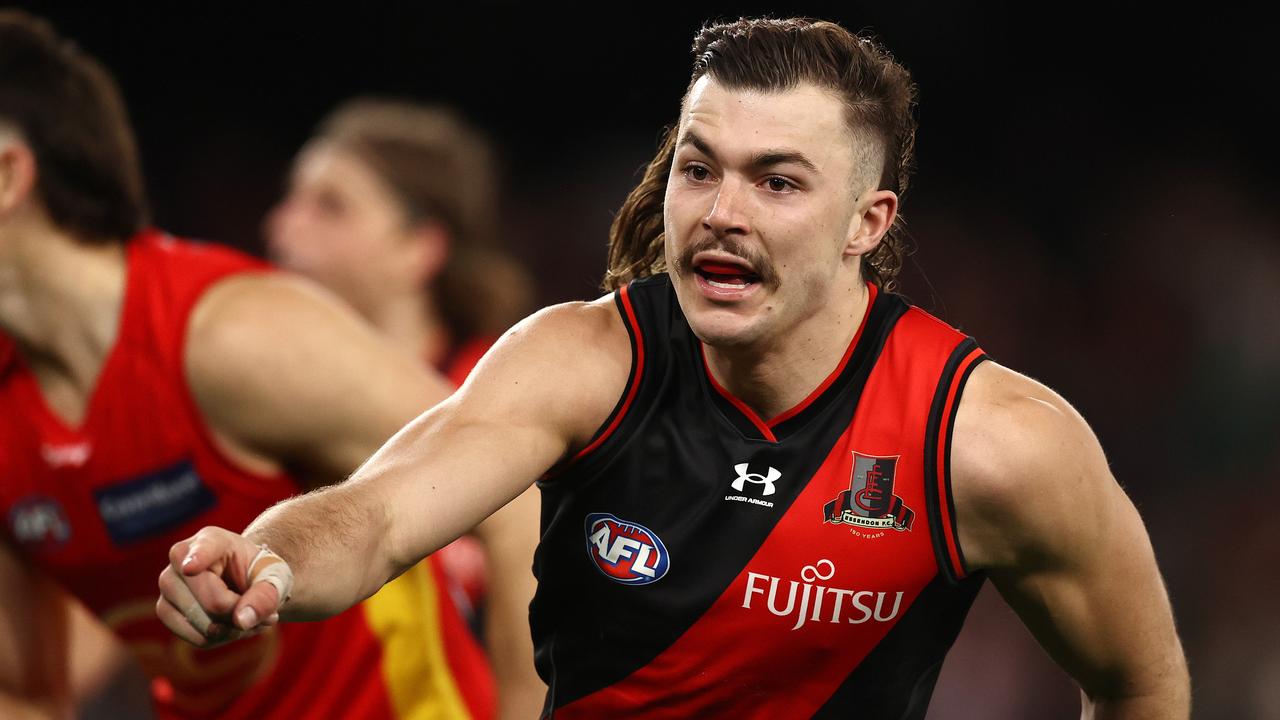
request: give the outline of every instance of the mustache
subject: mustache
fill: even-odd
[[[675,260],[675,270],[683,275],[693,272],[693,258],[701,252],[715,250],[732,255],[744,261],[752,268],[762,284],[769,286],[777,286],[777,273],[768,259],[751,247],[731,237],[719,237],[707,235],[688,245]]]

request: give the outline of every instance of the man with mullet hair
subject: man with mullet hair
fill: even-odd
[[[1186,718],[1189,682],[1168,599],[1142,521],[1110,473],[1097,441],[1079,415],[1053,391],[987,359],[975,342],[891,293],[902,254],[895,228],[912,158],[914,89],[908,73],[879,45],[826,21],[744,20],[705,27],[695,38],[693,71],[678,120],[613,226],[605,299],[546,308],[504,336],[461,392],[406,427],[346,483],[274,507],[240,535],[211,527],[172,548],[160,615],[174,632],[201,643],[205,639],[183,616],[230,589],[251,633],[261,617],[314,618],[340,611],[537,481],[543,493],[542,538],[535,562],[540,585],[530,613],[539,669],[550,688],[543,715],[558,718],[824,717],[923,718],[940,666],[981,583],[989,577],[1057,661],[1081,684],[1085,718]]]

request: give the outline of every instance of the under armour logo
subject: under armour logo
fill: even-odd
[[[745,483],[761,484],[765,486],[762,495],[768,497],[776,492],[774,483],[781,478],[782,472],[770,466],[766,474],[752,473],[748,472],[749,463],[741,463],[733,466],[738,477],[731,484],[732,488],[739,492],[744,492]]]

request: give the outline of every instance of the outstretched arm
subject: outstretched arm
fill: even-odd
[[[162,578],[161,618],[178,634],[198,644],[227,633],[227,620],[234,609],[240,630],[255,628],[280,608],[275,587],[263,582],[249,588],[249,566],[262,542],[286,560],[294,577],[293,594],[282,610],[286,619],[312,619],[330,616],[369,596],[390,578],[480,522],[532,484],[546,469],[587,441],[608,415],[622,391],[630,368],[630,343],[611,300],[562,306],[538,314],[511,330],[490,352],[463,389],[398,432],[345,483],[304,495],[268,510],[240,535],[210,528],[173,547],[171,568]],[[190,609],[174,583],[176,570],[182,572],[201,607],[219,622],[209,634],[196,632],[183,613]]]
[[[1080,683],[1085,718],[1172,719],[1189,717],[1189,678],[1168,598],[1144,524],[1128,497],[1112,477],[1098,441],[1078,413],[1053,392],[1031,380],[990,362],[973,373],[957,414],[952,454],[953,486],[961,544],[970,570],[985,570],[1008,603],[1056,661]]]

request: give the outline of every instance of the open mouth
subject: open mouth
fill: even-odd
[[[732,290],[745,288],[760,281],[760,277],[749,268],[735,263],[717,260],[698,262],[693,271],[713,287]]]

